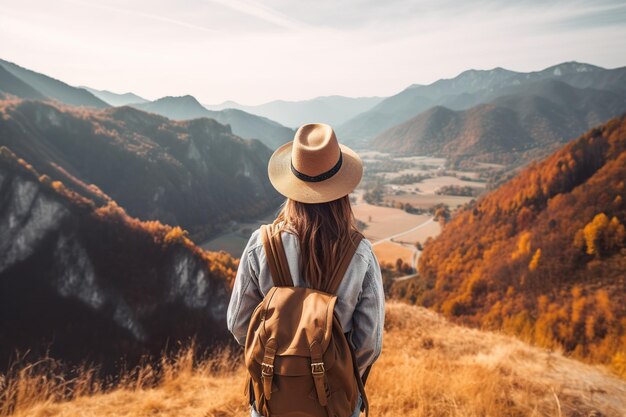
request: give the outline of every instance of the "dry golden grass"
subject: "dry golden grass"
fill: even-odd
[[[377,417],[412,416],[416,417],[531,416],[595,416],[616,417],[626,415],[626,382],[611,375],[602,368],[585,364],[530,346],[510,337],[454,325],[432,312],[422,308],[391,302],[387,306],[386,329],[383,354],[374,367],[367,387],[371,404],[371,415]],[[165,364],[162,374],[155,378],[150,368],[123,380],[120,387],[105,393],[96,387],[95,393],[89,394],[89,389],[84,389],[68,401],[50,399],[50,393],[60,389],[53,381],[37,381],[37,376],[25,374],[13,381],[12,394],[22,393],[13,415],[40,417],[83,416],[92,417],[127,416],[227,417],[248,415],[242,391],[244,371],[228,353],[217,354],[213,359],[194,364],[190,351]],[[0,414],[7,414],[8,409],[0,407]]]
[[[228,351],[217,352],[208,360],[194,361],[193,347],[170,359],[164,359],[158,372],[148,365],[124,376],[114,389],[107,389],[86,375],[74,380],[50,379],[28,369],[13,380],[3,382],[0,377],[0,388],[4,388],[0,406],[0,415],[7,415],[35,417],[61,416],[65,417],[94,416],[199,416],[208,417],[244,415],[247,408],[242,400],[241,367],[238,362],[239,357]]]

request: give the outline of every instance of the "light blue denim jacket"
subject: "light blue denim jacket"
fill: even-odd
[[[358,366],[361,373],[378,358],[381,353],[384,317],[384,296],[380,266],[373,252],[371,244],[367,239],[363,239],[359,245],[336,294],[338,299],[335,310],[344,332],[351,332],[351,342],[355,348]],[[227,326],[240,345],[245,344],[248,327],[253,311],[273,285],[261,238],[260,230],[256,230],[251,236],[241,257],[227,314]],[[289,232],[283,232],[281,235],[294,285],[302,288],[307,285],[300,276],[298,268],[299,244],[297,237]]]

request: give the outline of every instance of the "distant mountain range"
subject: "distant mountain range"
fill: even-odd
[[[587,64],[569,62],[550,67],[541,71],[527,73],[515,72],[500,68],[489,70],[469,70],[452,79],[441,79],[429,85],[414,85],[395,95],[384,100],[370,110],[358,115],[337,128],[338,134],[343,140],[355,146],[366,147],[369,140],[379,135],[384,131],[436,106],[443,106],[453,110],[464,110],[482,103],[488,103],[499,97],[512,94],[512,90],[523,91],[525,85],[543,80],[551,79],[558,80],[580,89],[590,88],[621,93],[626,91],[626,67],[614,69],[606,69]]]
[[[613,91],[574,87],[562,81],[549,78],[499,90],[505,94],[485,104],[481,104],[462,111],[455,111],[442,106],[436,106],[382,133],[372,140],[371,147],[378,150],[401,154],[416,154],[442,156],[454,161],[470,159],[476,161],[512,164],[519,164],[540,156],[545,156],[549,151],[595,126],[626,111],[626,91]]]
[[[267,163],[272,151],[258,141],[242,139],[234,135],[229,127],[207,118],[177,122],[129,107],[87,110],[46,102],[11,99],[0,102],[0,145],[4,145],[31,164],[38,171],[64,183],[68,187],[102,204],[113,198],[133,216],[146,220],[159,220],[170,225],[180,225],[199,238],[213,234],[222,229],[229,220],[257,216],[276,206],[280,201],[267,176]]]
[[[300,101],[292,101],[276,100],[264,104],[251,106],[243,105],[232,101],[228,101],[217,105],[204,105],[211,110],[238,109],[274,120],[286,126],[296,128],[305,123],[319,122],[328,124],[335,127],[343,123],[362,112],[369,110],[384,99],[383,97],[360,97],[356,98],[340,96],[326,96]]]
[[[176,120],[186,120],[203,117],[212,118],[223,124],[227,124],[231,126],[233,133],[244,138],[258,139],[271,149],[275,149],[281,145],[293,139],[295,131],[271,120],[235,109],[229,109],[218,111],[212,111],[205,108],[192,96],[187,95],[180,97],[164,97],[154,101],[138,104],[131,104],[132,107],[167,117]]]
[[[109,104],[109,105],[117,107],[132,104],[138,104],[150,101],[135,94],[130,92],[121,94],[115,93],[105,90],[98,90],[84,86],[80,87],[85,89],[101,100]]]
[[[29,70],[7,61],[0,59],[0,93],[9,94],[25,99],[54,100],[64,104],[75,106],[101,108],[129,105],[142,110],[154,113],[176,120],[185,120],[204,117],[212,118],[224,124],[229,124],[234,134],[247,139],[259,139],[269,147],[273,149],[293,139],[294,131],[271,120],[238,110],[211,111],[206,109],[193,96],[173,97],[165,97],[151,102],[132,93],[118,94],[86,87],[82,88],[74,87],[40,73]]]
[[[101,206],[41,174],[6,148],[0,146],[0,226],[2,230],[0,245],[0,369],[4,371],[17,350],[30,362],[49,355],[72,365],[93,361],[108,372],[124,363],[134,366],[146,353],[158,357],[171,341],[184,341],[194,338],[202,350],[217,341],[231,340],[225,329],[229,284],[234,278],[236,261],[227,254],[202,252],[179,229],[153,222],[143,222],[131,218],[113,202]]]
[[[426,243],[419,261],[419,277],[408,290],[406,297],[442,312],[458,321],[486,328],[495,328],[519,335],[542,346],[561,349],[577,357],[614,364],[626,349],[626,305],[623,301],[626,290],[626,195],[624,182],[626,178],[626,115],[593,129],[540,162],[531,164],[512,179],[457,213],[444,228],[438,237]]]

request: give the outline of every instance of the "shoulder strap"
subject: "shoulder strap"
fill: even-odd
[[[351,239],[342,249],[339,256],[337,263],[336,263],[330,278],[326,285],[326,293],[335,294],[339,287],[352,259],[363,237],[361,233],[354,230],[351,234]]]
[[[273,224],[261,226],[261,232],[262,240],[269,268],[274,286],[293,286],[293,282],[289,268],[281,237],[280,231],[275,232]]]

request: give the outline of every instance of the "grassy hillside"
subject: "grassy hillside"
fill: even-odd
[[[373,368],[367,386],[372,416],[389,417],[405,416],[418,417],[477,417],[488,416],[511,417],[542,416],[567,417],[592,416],[621,417],[626,411],[626,382],[610,375],[606,370],[565,358],[561,354],[530,347],[513,338],[454,325],[432,312],[423,308],[392,302],[387,305],[383,353]],[[137,369],[122,378],[120,384],[113,388],[102,387],[85,371],[78,380],[39,378],[54,365],[45,361],[36,366],[11,374],[0,386],[0,415],[61,417],[80,416],[106,417],[110,416],[235,417],[249,414],[243,395],[244,372],[240,365],[240,354],[236,352],[234,358],[227,353],[214,355],[212,359],[194,363],[192,354],[184,352],[171,360],[165,360],[159,368],[146,367]]]
[[[481,327],[503,329],[546,347],[559,347],[579,358],[613,364],[617,370],[626,362],[626,305],[622,302],[626,289],[626,187],[626,116],[592,130],[539,163],[533,163],[514,178],[455,215],[436,239],[427,242],[419,262],[420,279],[407,284],[404,295],[416,303],[431,307],[460,322]]]
[[[266,172],[271,151],[258,141],[244,140],[232,134],[230,128],[207,118],[178,122],[127,107],[98,110],[89,110],[48,103],[13,99],[0,102],[0,145],[4,145],[29,162],[41,173],[62,181],[69,187],[101,204],[112,198],[133,216],[146,220],[158,220],[164,223],[180,226],[199,238],[216,233],[231,219],[255,217],[278,204],[278,195],[270,185]]]
[[[158,355],[166,346],[195,337],[200,345],[207,347],[226,338],[225,322],[229,283],[234,277],[238,262],[224,253],[208,253],[196,247],[181,228],[164,225],[156,221],[144,222],[130,217],[112,200],[102,207],[67,188],[60,182],[38,173],[31,166],[4,147],[0,147],[0,279],[0,369],[6,367],[11,357],[30,362],[48,354],[74,364],[93,361],[109,372],[119,366],[122,359],[132,366],[144,355]]]

